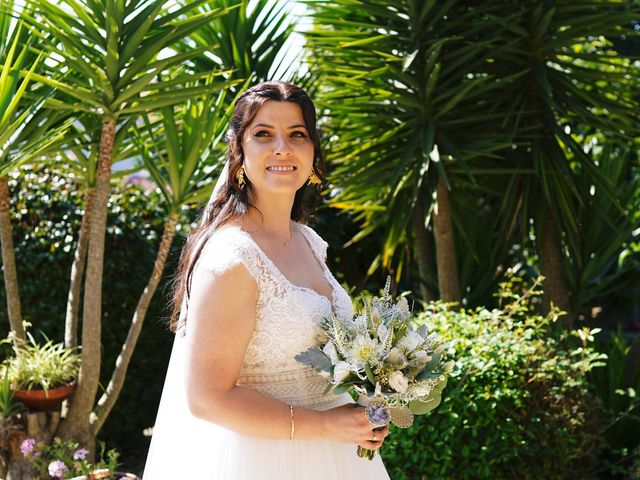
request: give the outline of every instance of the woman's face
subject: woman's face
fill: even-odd
[[[312,171],[314,154],[314,146],[304,122],[301,108],[297,103],[270,101],[263,104],[246,130],[242,142],[245,174],[253,185],[259,198],[270,193],[294,195],[296,191],[304,185]]]

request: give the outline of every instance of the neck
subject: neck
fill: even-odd
[[[275,238],[281,241],[285,241],[290,239],[292,234],[290,215],[293,204],[294,196],[277,195],[273,195],[268,198],[255,198],[250,202],[257,207],[257,210],[251,207],[243,221],[243,226],[248,229],[254,231],[258,231],[266,236]]]

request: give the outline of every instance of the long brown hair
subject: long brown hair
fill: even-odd
[[[186,319],[186,315],[180,315],[183,302],[187,305],[190,294],[193,270],[206,242],[214,230],[232,220],[246,215],[250,208],[256,208],[249,200],[254,191],[250,180],[245,176],[245,183],[241,188],[236,181],[236,174],[244,162],[244,153],[242,147],[242,142],[246,129],[253,120],[261,106],[267,101],[292,102],[300,106],[305,124],[314,146],[314,155],[313,166],[318,177],[324,182],[324,159],[321,151],[319,134],[317,130],[315,108],[312,101],[303,89],[288,82],[263,82],[248,89],[239,97],[233,112],[225,138],[228,148],[227,152],[228,170],[226,179],[216,196],[204,209],[198,226],[193,229],[187,238],[181,254],[178,270],[173,281],[173,293],[171,301],[170,329],[176,331]],[[307,183],[296,192],[290,216],[294,221],[302,221],[305,217],[303,202]]]

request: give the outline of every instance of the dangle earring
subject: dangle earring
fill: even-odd
[[[239,186],[241,188],[243,187],[245,183],[244,174],[244,168],[245,167],[241,166],[236,173],[236,175],[235,176]]]
[[[314,169],[312,167],[312,171],[308,179],[308,184],[311,185],[320,185],[323,183],[322,182],[318,176],[316,174]]]

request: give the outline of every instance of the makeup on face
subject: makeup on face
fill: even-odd
[[[299,105],[291,102],[266,101],[260,109],[246,131],[243,143],[243,149],[245,160],[245,171],[257,190],[268,189],[282,193],[286,191],[293,193],[303,185],[311,172],[313,163],[314,147],[304,123]]]

